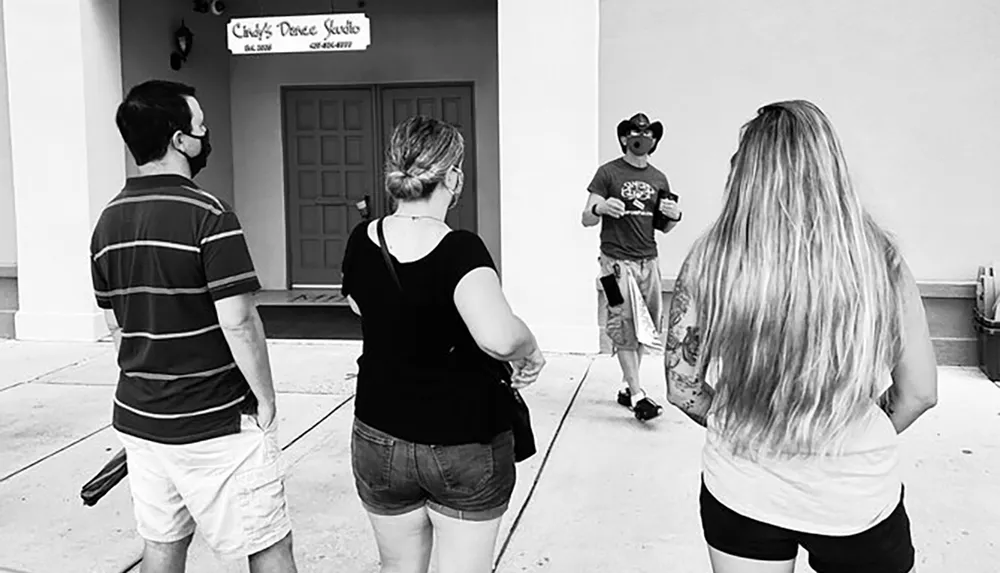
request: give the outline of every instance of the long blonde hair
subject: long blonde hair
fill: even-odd
[[[893,239],[871,219],[854,191],[838,138],[826,116],[810,101],[789,101],[766,105],[743,128],[726,186],[725,205],[718,219],[693,247],[682,272],[698,308],[698,324],[702,333],[698,374],[716,379],[716,393],[711,414],[735,453],[752,457],[762,453],[784,457],[826,453],[837,449],[846,428],[869,411],[879,395],[884,377],[900,353],[899,259]]]

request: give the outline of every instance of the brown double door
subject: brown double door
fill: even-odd
[[[283,91],[288,276],[290,288],[329,288],[340,284],[344,250],[350,231],[363,220],[357,204],[367,198],[375,217],[391,212],[392,206],[384,191],[383,162],[392,130],[406,118],[421,114],[444,120],[459,127],[464,137],[466,149],[464,163],[465,185],[461,203],[447,215],[451,227],[477,231],[476,167],[472,101],[473,91],[470,85],[443,86],[380,86],[361,88],[294,88]]]

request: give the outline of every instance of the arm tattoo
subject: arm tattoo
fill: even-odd
[[[686,334],[683,341],[683,347],[682,352],[684,359],[689,365],[694,366],[697,364],[701,338],[698,326],[688,326],[686,330]]]
[[[671,301],[671,306],[668,325],[671,329],[675,327],[679,324],[688,310],[690,305],[691,299],[690,295],[687,291],[686,287],[679,278],[675,285],[675,289]]]
[[[691,298],[682,279],[679,277],[675,284],[674,292],[671,301],[665,345],[665,350],[667,354],[667,364],[672,368],[678,365],[682,356],[690,363],[689,357],[691,354],[690,349],[691,328],[689,327],[683,337],[679,336],[680,325],[690,307]],[[695,338],[698,339],[697,330],[695,330]],[[696,349],[693,356],[697,355]]]
[[[687,394],[696,395],[701,392],[701,382],[693,376],[681,373],[671,369],[670,376],[670,382],[674,390]]]
[[[707,415],[714,397],[714,391],[695,377],[671,370],[669,373],[668,390],[674,404],[699,425],[707,426]]]
[[[669,328],[667,332],[665,347],[667,362],[669,368],[674,368],[680,363],[680,356],[677,351],[679,348],[681,343],[675,333],[673,328]]]
[[[682,269],[676,282],[670,308],[669,323],[665,345],[667,374],[668,396],[670,402],[680,409],[690,418],[701,426],[707,426],[707,418],[714,396],[713,388],[703,383],[697,373],[687,373],[692,368],[697,368],[701,342],[701,333],[699,327],[688,317],[691,309],[692,298],[683,279],[686,269],[686,265]],[[684,372],[676,371],[682,360]]]

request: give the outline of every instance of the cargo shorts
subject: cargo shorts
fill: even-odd
[[[662,332],[662,280],[657,257],[640,260],[622,260],[614,259],[602,254],[599,258],[600,270],[599,278],[613,273],[617,278],[617,283],[625,302],[614,307],[607,305],[605,317],[605,331],[612,343],[615,353],[619,350],[638,350],[640,345],[637,338],[634,316],[626,280],[626,269],[630,272],[637,282],[640,291],[658,332]]]
[[[158,443],[116,432],[126,450],[133,506],[139,535],[146,540],[162,543],[177,542],[193,534],[196,527],[213,550],[224,560],[242,559],[267,549],[287,536],[292,531],[288,513],[276,426],[263,430],[253,416],[241,415],[241,432],[189,444],[171,445]]]

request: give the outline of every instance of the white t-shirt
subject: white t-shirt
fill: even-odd
[[[758,521],[800,532],[834,536],[853,535],[869,529],[890,515],[900,502],[902,482],[899,474],[898,443],[897,433],[887,415],[874,402],[870,411],[848,431],[842,453],[831,456],[815,456],[791,459],[761,458],[755,461],[732,455],[728,445],[712,421],[717,417],[709,415],[706,441],[703,451],[703,475],[706,488],[720,502],[735,512]]]

